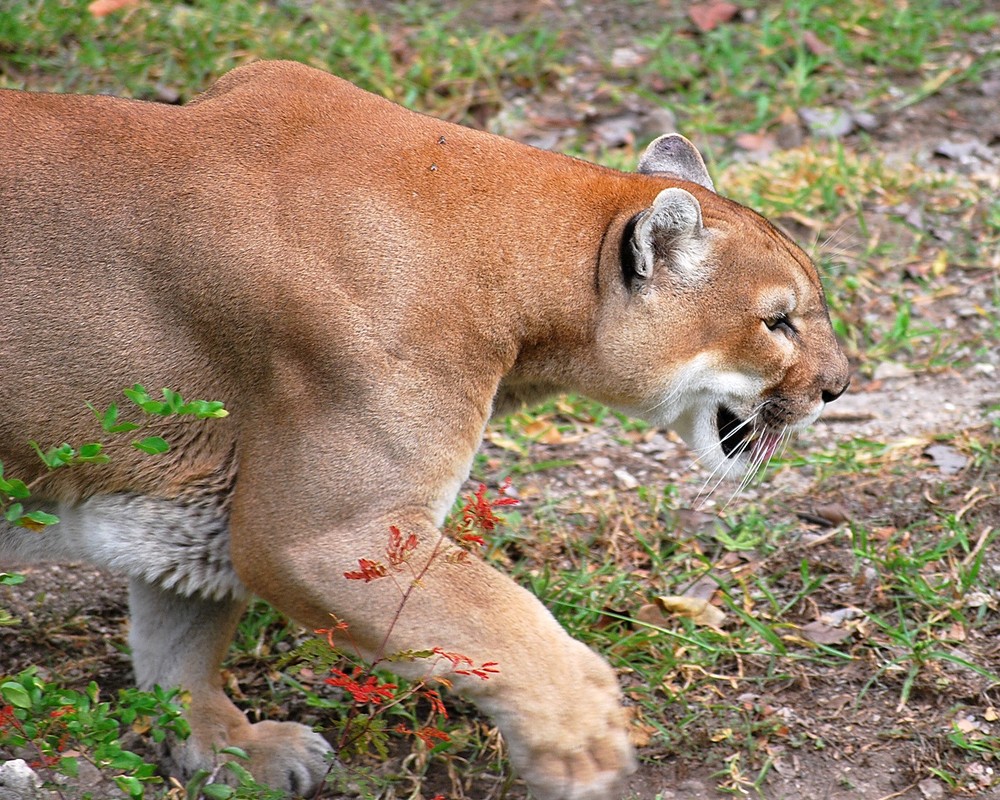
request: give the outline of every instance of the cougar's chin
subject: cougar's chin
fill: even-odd
[[[702,405],[680,416],[675,422],[673,427],[695,454],[701,464],[717,478],[735,480],[743,478],[750,469],[764,464],[774,455],[782,440],[782,434],[744,417],[724,403]]]

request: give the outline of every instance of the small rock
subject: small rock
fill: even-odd
[[[967,608],[976,608],[983,607],[994,608],[996,605],[994,598],[986,592],[980,591],[973,591],[966,594],[964,598],[964,603]]]
[[[594,457],[591,462],[594,467],[603,470],[610,469],[614,466],[612,462],[609,458],[602,456]]]
[[[990,163],[994,163],[996,158],[988,146],[976,139],[971,139],[963,142],[947,140],[940,142],[935,146],[934,153],[948,158],[962,164],[974,163],[977,159]]]
[[[646,441],[640,443],[635,446],[635,449],[642,453],[653,454],[667,451],[669,452],[675,449],[673,445],[664,437],[662,433],[657,432]]]
[[[155,87],[155,99],[159,102],[167,104],[179,104],[181,100],[180,92],[175,88],[158,82]]]
[[[944,475],[951,475],[956,474],[966,467],[968,459],[954,448],[944,444],[935,444],[926,448],[924,453]]]
[[[649,58],[649,54],[629,47],[618,47],[613,50],[611,57],[611,66],[615,69],[628,69],[640,66],[647,62]]]
[[[814,136],[836,139],[848,135],[854,128],[855,124],[854,119],[848,111],[834,107],[820,107],[816,108],[804,108],[799,110],[799,115]]]
[[[873,378],[875,381],[879,381],[909,377],[913,373],[908,367],[900,363],[891,361],[886,361],[879,364],[874,371]]]
[[[651,139],[667,133],[675,132],[677,128],[676,116],[670,109],[662,106],[653,109],[646,113],[639,130],[639,136],[643,139]]]
[[[607,148],[615,148],[634,145],[636,137],[636,131],[639,127],[638,118],[632,113],[618,116],[607,118],[593,125],[593,131],[601,145]]]
[[[40,796],[40,792],[42,783],[38,775],[21,759],[16,759],[0,764],[0,800],[37,800]]]
[[[613,473],[623,488],[630,490],[638,487],[639,483],[637,479],[627,471],[623,469],[618,469]]]
[[[799,118],[789,107],[781,112],[778,118],[779,125],[775,133],[776,144],[783,149],[792,149],[801,146],[804,141],[804,130]]]
[[[864,111],[856,111],[852,114],[855,125],[863,130],[870,132],[879,128],[879,120],[874,114]]]
[[[927,800],[942,800],[945,796],[945,791],[940,782],[932,778],[928,778],[921,780],[918,784],[918,788],[922,796]]]
[[[922,208],[918,207],[913,207],[908,210],[904,217],[906,223],[919,230],[924,230],[925,226],[923,212]]]

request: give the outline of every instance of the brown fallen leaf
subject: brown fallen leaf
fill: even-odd
[[[639,725],[634,725],[629,728],[629,738],[632,745],[637,748],[647,747],[652,741],[654,736],[658,733],[658,729],[650,725],[645,724]]]
[[[817,515],[824,519],[831,525],[838,525],[846,522],[850,520],[850,512],[844,505],[837,503],[818,505],[815,510]]]
[[[670,618],[655,604],[643,604],[634,614],[634,618],[641,623],[658,627],[664,627],[670,623]]]
[[[698,3],[692,4],[688,10],[688,15],[697,28],[702,32],[709,32],[720,25],[733,19],[739,11],[739,7],[724,0],[712,0],[712,2]]]
[[[803,42],[808,50],[815,55],[820,56],[829,54],[833,51],[832,47],[819,39],[817,35],[811,31],[805,31],[803,35]]]
[[[712,574],[706,574],[694,582],[683,589],[682,596],[689,598],[696,598],[708,601],[715,595],[719,588],[720,581]]]
[[[649,745],[653,738],[658,732],[657,728],[645,722],[642,718],[641,712],[637,706],[628,706],[625,711],[628,718],[629,730],[629,738],[633,746],[642,748]]]
[[[117,11],[131,6],[138,5],[139,0],[95,0],[88,5],[88,11],[95,17],[102,18]]]
[[[852,636],[852,631],[842,628],[832,626],[820,620],[816,620],[805,625],[800,628],[800,632],[804,638],[815,643],[830,645],[839,643]]]
[[[560,431],[552,422],[542,419],[538,419],[531,422],[523,428],[524,434],[543,444],[555,445],[563,443],[563,438]]]
[[[774,137],[765,133],[741,133],[735,137],[736,145],[745,151],[767,153],[773,151],[776,147],[776,142]]]
[[[697,624],[719,630],[725,616],[724,612],[714,606],[706,599],[694,597],[678,596],[656,596],[653,601],[665,613],[690,618]]]

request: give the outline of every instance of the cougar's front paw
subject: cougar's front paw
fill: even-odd
[[[318,788],[329,768],[329,745],[323,737],[306,726],[292,722],[265,721],[254,724],[245,721],[237,726],[229,728],[223,737],[217,732],[208,737],[195,733],[186,741],[173,743],[170,754],[176,770],[186,779],[200,769],[212,770],[225,760],[232,760],[247,768],[258,782],[296,796],[310,795]],[[247,753],[249,762],[218,752],[225,747],[238,747]],[[236,778],[221,769],[216,780],[227,782]]]
[[[256,780],[271,787],[299,795],[308,795],[316,790],[330,767],[328,756],[331,748],[323,737],[306,726],[292,722],[263,721],[249,726],[249,735],[242,739],[236,738],[230,743],[245,750],[250,758],[249,768]]]
[[[611,800],[616,797],[626,777],[634,771],[636,764],[628,733],[627,715],[621,704],[620,692],[614,672],[606,662],[580,643],[573,642],[573,670],[550,676],[552,685],[532,687],[543,692],[529,691],[516,710],[497,715],[507,740],[512,761],[537,800]]]

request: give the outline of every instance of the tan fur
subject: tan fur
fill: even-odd
[[[0,547],[17,555],[80,554],[124,569],[133,576],[134,646],[140,683],[180,683],[191,691],[193,740],[175,759],[187,773],[211,760],[211,747],[228,743],[249,747],[257,773],[278,786],[304,792],[325,770],[315,736],[295,725],[252,728],[222,695],[217,669],[241,608],[241,594],[180,583],[192,597],[160,590],[171,579],[158,532],[167,508],[210,528],[219,519],[241,584],[309,627],[325,627],[335,611],[369,652],[377,649],[398,606],[397,595],[342,578],[358,559],[383,552],[389,524],[417,533],[428,547],[468,470],[491,411],[568,389],[686,432],[695,447],[711,433],[715,402],[746,418],[764,400],[766,429],[800,425],[846,386],[846,364],[831,331],[817,274],[805,255],[757,215],[713,193],[699,156],[679,136],[647,154],[643,174],[620,173],[412,113],[317,70],[278,61],[232,71],[187,107],[171,107],[117,99],[0,92],[0,364],[0,452],[7,474],[30,479],[42,472],[26,441],[83,443],[98,437],[87,402],[106,407],[134,382],[226,402],[230,418],[166,431],[175,448],[159,461],[120,447],[110,465],[55,472],[39,492],[56,511],[80,515],[79,532],[68,520],[41,534],[54,548],[42,554],[21,529],[0,529]],[[538,798],[607,798],[633,764],[614,674],[602,659],[567,636],[533,596],[475,559],[467,565],[438,562],[393,629],[388,650],[439,646],[501,665],[492,680],[458,678],[455,686],[498,720],[518,768]],[[644,234],[649,276],[624,276],[622,234],[633,217]],[[763,324],[790,297],[795,335]],[[143,566],[114,551],[119,538],[151,548]],[[746,455],[731,458],[734,475],[746,468]],[[717,462],[730,464],[714,440]],[[423,664],[399,669],[418,676]]]

